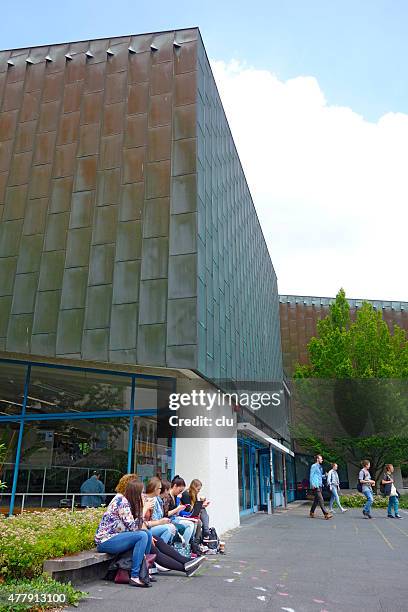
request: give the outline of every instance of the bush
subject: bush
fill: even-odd
[[[366,501],[365,495],[358,493],[354,494],[340,496],[341,505],[348,508],[362,508]],[[386,509],[388,504],[388,498],[383,496],[375,495],[374,498],[373,508],[382,508]],[[401,508],[408,508],[408,495],[402,495],[399,500]]]
[[[94,548],[94,535],[104,508],[99,508],[73,512],[67,510],[59,509],[40,512],[27,512],[20,515],[9,517],[0,517],[0,578],[8,582],[12,579],[34,578],[42,575],[42,567],[45,560]]]
[[[12,610],[15,612],[30,611],[28,610],[39,612],[46,609],[60,607],[64,605],[72,605],[77,606],[79,601],[87,594],[77,590],[69,583],[61,583],[44,576],[30,581],[26,580],[17,580],[11,581],[5,584],[0,584],[0,612],[4,612]]]

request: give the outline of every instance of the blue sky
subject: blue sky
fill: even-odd
[[[259,0],[250,2],[223,0],[200,2],[196,0],[172,2],[161,0],[146,2],[123,0],[59,0],[35,2],[24,0],[17,0],[2,7],[0,27],[0,47],[4,49],[49,43],[127,34],[198,25],[201,29],[209,56],[214,59],[227,61],[233,58],[247,62],[257,68],[270,70],[283,80],[301,75],[312,75],[318,80],[329,104],[348,106],[369,120],[376,120],[387,111],[408,112],[408,80],[406,76],[408,41],[406,26],[408,19],[408,3],[404,0]]]

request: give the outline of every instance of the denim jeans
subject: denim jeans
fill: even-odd
[[[135,531],[128,531],[119,533],[113,536],[109,539],[97,545],[97,551],[103,553],[116,554],[121,553],[133,548],[132,561],[131,576],[135,578],[139,576],[140,567],[144,556],[150,552],[152,541],[152,536],[150,532],[146,530],[139,530]]]
[[[340,502],[337,486],[332,486],[331,493],[330,506],[329,504],[330,510],[331,512],[333,509],[334,502],[336,502],[341,511],[343,509]]]
[[[373,505],[373,494],[371,488],[365,487],[364,487],[362,493],[363,491],[363,493],[367,499],[363,509],[367,514],[370,514],[372,503]]]
[[[151,527],[149,531],[150,531],[152,535],[156,538],[160,537],[165,543],[169,543],[172,539],[175,533],[175,527],[171,524],[161,524],[163,525],[158,525]]]
[[[399,500],[397,495],[389,497],[389,501],[387,511],[388,516],[392,516],[392,510],[394,510],[394,513],[397,517],[399,510]]]
[[[193,535],[195,529],[195,525],[194,521],[187,520],[180,517],[174,517],[173,521],[178,531],[181,526],[184,530],[182,534],[184,539],[185,539],[186,543],[189,543]],[[182,530],[180,528],[180,533]]]

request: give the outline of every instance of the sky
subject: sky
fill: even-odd
[[[333,296],[342,285],[349,297],[408,301],[408,276],[406,272],[406,229],[408,218],[408,85],[407,72],[408,38],[406,34],[408,3],[404,0],[256,0],[249,2],[180,0],[176,3],[160,0],[146,2],[123,0],[107,1],[71,0],[67,2],[17,0],[1,8],[0,49],[196,26],[200,28],[277,275],[280,294]]]

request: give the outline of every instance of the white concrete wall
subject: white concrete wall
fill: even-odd
[[[211,503],[207,509],[210,516],[210,526],[215,527],[219,535],[230,529],[237,527],[240,523],[239,512],[238,487],[237,442],[235,437],[230,438],[178,438],[176,444],[176,473],[183,477],[188,487],[193,478],[197,478],[202,481],[203,485],[202,493]]]
[[[237,421],[236,416],[229,404],[220,402],[207,412],[205,407],[200,409],[188,407],[181,408],[177,411],[177,415],[187,417],[200,413],[213,418],[224,416],[233,420],[234,425],[230,430],[231,434],[229,438],[216,436],[226,435],[225,431],[221,432],[215,428],[211,431],[195,427],[193,434],[197,437],[177,437],[176,442],[175,473],[183,477],[186,482],[187,488],[193,478],[197,478],[203,482],[202,494],[211,502],[208,508],[210,519],[210,526],[215,527],[219,535],[232,528],[240,525],[239,511],[238,484],[237,439]],[[192,388],[209,392],[217,391],[212,385],[201,379],[197,378],[192,381],[177,381],[177,393],[191,392]]]

